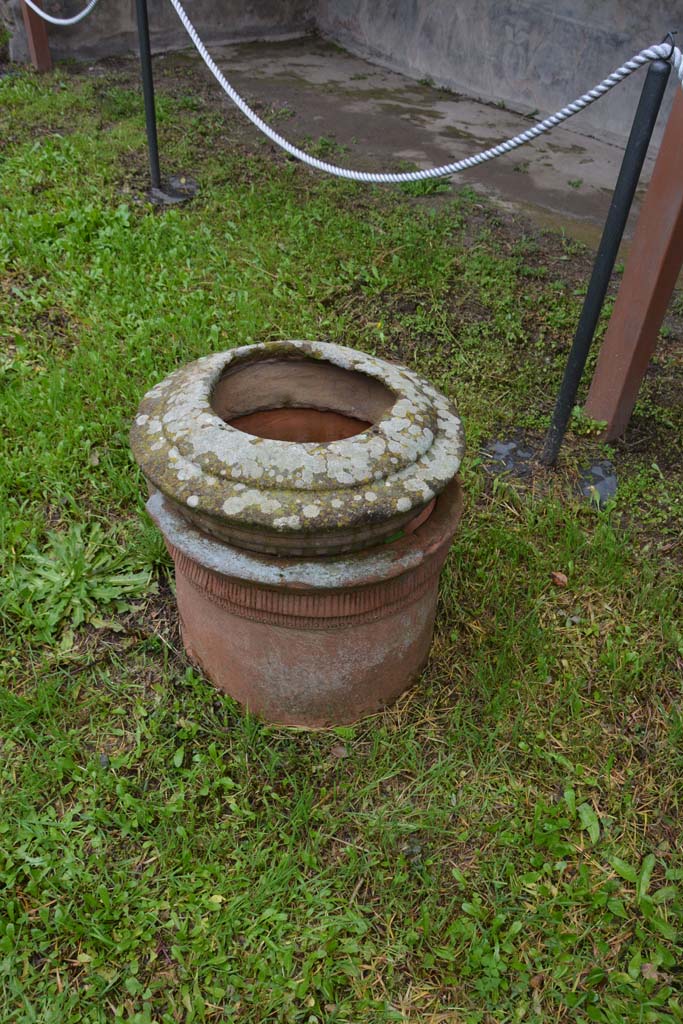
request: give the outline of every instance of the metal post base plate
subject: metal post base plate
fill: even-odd
[[[150,188],[149,197],[154,206],[171,206],[181,204],[189,201],[197,195],[199,188],[198,184],[195,180],[184,175],[176,175],[169,178],[161,188]]]
[[[488,476],[518,481],[532,488],[536,478],[541,479],[547,475],[548,469],[539,459],[539,451],[536,440],[528,440],[522,431],[518,431],[508,438],[491,440],[482,450],[482,467]],[[578,477],[573,481],[572,492],[599,508],[616,495],[617,487],[617,476],[615,466],[606,458],[595,458],[589,465],[582,464],[578,470]]]

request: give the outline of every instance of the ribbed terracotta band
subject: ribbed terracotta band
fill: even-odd
[[[376,621],[421,598],[428,589],[436,586],[443,559],[440,553],[425,560],[422,566],[395,578],[352,590],[321,593],[298,593],[292,590],[274,590],[243,583],[203,567],[167,541],[167,545],[178,572],[200,593],[213,603],[242,618],[289,628],[322,629],[349,626],[356,623]]]

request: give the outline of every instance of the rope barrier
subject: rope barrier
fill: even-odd
[[[372,183],[397,183],[423,180],[451,175],[478,165],[513,150],[550,130],[599,99],[629,75],[647,63],[658,59],[669,60],[673,66],[683,87],[683,53],[671,43],[657,44],[641,51],[592,89],[575,101],[526,131],[491,148],[453,163],[419,171],[402,173],[373,173],[344,168],[318,159],[295,146],[276,132],[262,120],[230,84],[211,57],[179,0],[169,0],[198,52],[220,86],[233,102],[252,123],[273,142],[294,157],[312,167],[337,177]]]
[[[183,26],[202,59],[222,89],[247,118],[271,141],[297,159],[316,169],[341,178],[370,183],[398,183],[424,180],[452,175],[481,164],[511,151],[529,142],[567,120],[600,98],[631,74],[647,63],[658,59],[670,61],[683,87],[683,52],[671,42],[656,44],[641,51],[588,92],[531,128],[491,148],[449,164],[412,172],[395,173],[383,172],[367,172],[341,167],[316,158],[297,147],[271,128],[245,101],[224,76],[212,58],[179,0],[170,0]],[[37,15],[51,24],[65,26],[76,24],[92,11],[99,0],[90,0],[80,13],[70,18],[56,18],[46,13],[32,0],[23,0]]]
[[[22,0],[26,5],[40,17],[45,21],[51,24],[59,26],[68,26],[76,24],[86,17],[94,8],[99,0],[90,0],[85,8],[78,14],[69,18],[57,18],[50,15],[31,0]]]

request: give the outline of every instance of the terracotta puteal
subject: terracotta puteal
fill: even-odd
[[[150,487],[148,511],[161,530],[174,561],[182,636],[188,655],[216,685],[269,722],[315,728],[349,723],[385,708],[416,679],[426,662],[432,634],[440,572],[461,514],[462,502],[457,473],[465,446],[462,424],[449,400],[408,368],[338,345],[307,341],[288,341],[242,347],[205,357],[176,371],[149,391],[142,401],[131,434],[132,449]]]

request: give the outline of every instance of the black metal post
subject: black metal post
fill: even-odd
[[[147,0],[136,0],[136,7],[141,73],[145,112],[151,183],[152,189],[161,190],[161,179],[159,159],[151,53],[147,4]]]
[[[554,466],[566,430],[611,276],[642,168],[672,66],[665,60],[655,60],[649,67],[617,180],[578,324],[551,422],[540,457],[542,464]]]

